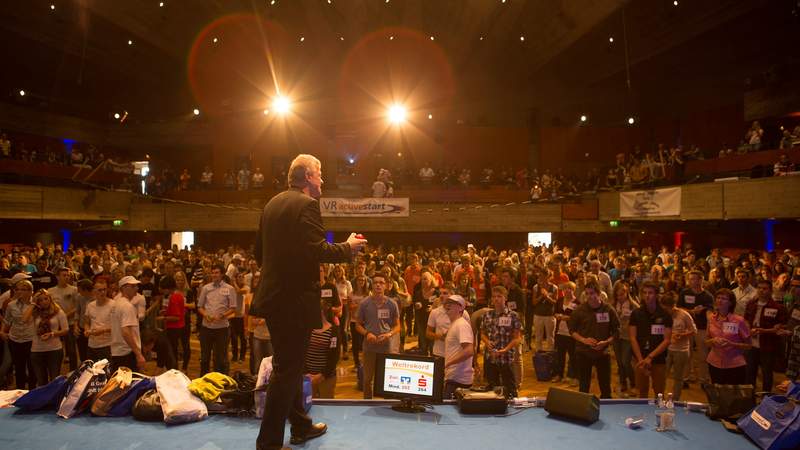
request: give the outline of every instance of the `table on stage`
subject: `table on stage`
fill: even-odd
[[[459,449],[538,449],[559,450],[644,449],[653,450],[700,449],[715,448],[729,450],[756,448],[745,436],[731,433],[701,413],[679,410],[676,416],[677,431],[656,432],[653,407],[643,400],[615,400],[601,404],[600,420],[592,425],[584,425],[551,417],[541,408],[518,409],[509,408],[507,417],[460,415],[455,405],[436,405],[432,411],[416,414],[399,413],[390,409],[387,402],[373,401],[316,401],[311,411],[314,420],[326,422],[329,426],[328,434],[295,448],[320,449]],[[0,448],[14,450],[50,448],[90,450],[95,449],[253,449],[260,422],[254,418],[214,416],[198,423],[170,426],[161,423],[138,422],[130,417],[120,418],[91,417],[87,414],[66,420],[57,417],[53,411],[21,415],[12,408],[0,410]],[[630,430],[624,425],[625,418],[643,414],[648,417],[645,426],[638,430]]]

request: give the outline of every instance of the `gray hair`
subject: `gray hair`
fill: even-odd
[[[307,154],[300,154],[292,161],[288,173],[288,183],[289,187],[297,187],[301,188],[306,186],[306,175],[311,171],[321,169],[321,162],[314,156]]]

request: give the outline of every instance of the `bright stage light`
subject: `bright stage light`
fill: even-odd
[[[614,42],[614,38],[613,37],[609,37],[609,43],[613,43]]]
[[[56,9],[54,4],[51,4],[50,7],[51,10],[55,10]]]
[[[432,119],[433,119],[433,115],[432,114],[428,114],[428,116],[427,116],[429,120]]]
[[[130,45],[128,46],[133,45],[133,41],[132,40],[128,40],[128,45]]]
[[[290,110],[291,106],[291,102],[287,97],[283,96],[279,96],[274,99],[272,106],[275,111],[280,114],[287,114]]]
[[[200,112],[200,110],[196,108],[194,110],[193,108],[193,113],[195,116],[199,116]]]
[[[586,115],[581,115],[580,117],[580,121],[582,122],[586,122],[588,118],[587,117]]]
[[[635,121],[634,117],[629,117],[628,120],[627,119],[629,125],[633,125],[635,122]]]
[[[525,41],[525,37],[524,36],[520,36],[520,41],[524,42]]]
[[[268,115],[270,111],[268,110],[270,109],[264,109],[263,112],[264,115]]]
[[[399,124],[405,121],[406,117],[406,110],[403,106],[398,104],[394,104],[389,108],[388,115],[389,121],[395,124]]]
[[[120,115],[119,113],[115,113],[114,116],[114,118],[118,120],[119,118],[120,120]]]
[[[26,94],[27,93],[23,90],[20,90],[19,93],[20,96],[24,97]]]

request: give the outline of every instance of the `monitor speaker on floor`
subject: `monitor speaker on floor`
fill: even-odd
[[[600,405],[599,400],[595,395],[556,388],[550,388],[547,395],[545,406],[545,410],[552,415],[591,424],[597,421],[599,417],[599,411]]]

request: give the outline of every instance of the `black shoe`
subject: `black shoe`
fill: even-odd
[[[273,447],[261,446],[257,444],[256,446],[256,450],[292,450],[291,447]]]
[[[326,424],[322,423],[314,424],[302,434],[296,434],[292,433],[290,440],[291,445],[297,445],[302,444],[307,441],[318,437],[326,433],[328,428]]]

